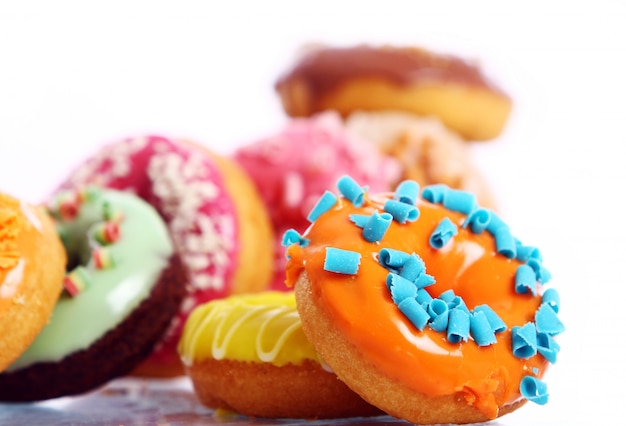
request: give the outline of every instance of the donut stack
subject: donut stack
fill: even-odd
[[[40,206],[33,206],[6,195],[0,197],[0,345],[0,401],[35,401],[83,393],[96,388],[114,378],[130,374],[153,377],[171,377],[185,374],[176,349],[183,326],[191,310],[199,304],[236,293],[255,292],[267,288],[271,272],[273,239],[267,211],[248,175],[232,160],[217,155],[196,143],[147,134],[106,144],[76,168]]]
[[[419,424],[488,422],[531,402],[546,404],[548,396],[544,374],[559,352],[557,337],[565,329],[559,318],[559,293],[546,285],[551,278],[538,248],[523,244],[498,215],[490,190],[470,160],[467,142],[494,139],[502,132],[511,109],[511,99],[470,62],[416,48],[361,46],[346,48],[310,48],[275,86],[289,120],[280,130],[243,145],[225,157],[193,141],[148,134],[106,143],[66,176],[39,206],[0,193],[0,401],[37,401],[89,392],[117,377],[129,375],[144,378],[189,376],[199,400],[208,407],[257,417],[320,418],[389,415]]]
[[[250,298],[233,297],[199,306],[187,322],[179,350],[200,400],[209,407],[236,411],[251,416],[318,418],[346,416],[368,416],[383,413],[418,424],[469,423],[489,421],[516,410],[529,401],[543,405],[549,400],[544,375],[549,365],[555,362],[560,349],[556,337],[566,329],[558,317],[560,303],[557,291],[547,286],[551,277],[538,248],[524,244],[493,210],[478,205],[476,195],[440,184],[422,187],[415,181],[402,181],[393,192],[373,193],[349,176],[342,176],[335,190],[327,190],[307,215],[311,224],[303,231],[292,229],[285,232],[287,286],[295,290],[284,294],[266,293]],[[337,378],[321,385],[331,375]]]

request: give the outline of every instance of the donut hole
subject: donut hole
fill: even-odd
[[[78,285],[84,284],[87,277],[86,270],[97,269],[104,269],[114,264],[110,252],[106,247],[119,239],[120,235],[119,224],[121,216],[114,214],[108,203],[89,203],[77,202],[71,216],[64,215],[68,208],[64,203],[56,209],[52,209],[51,213],[60,219],[57,223],[57,230],[67,254],[66,275],[66,290],[68,281],[78,282]]]

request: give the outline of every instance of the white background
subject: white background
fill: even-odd
[[[624,267],[626,259],[622,185],[626,183],[622,152],[626,139],[626,8],[621,1],[517,2],[511,7],[508,2],[334,1],[282,2],[266,1],[193,1],[21,2],[0,1],[0,190],[35,202],[43,199],[72,167],[103,143],[145,132],[192,138],[224,154],[243,144],[278,131],[287,120],[273,91],[273,83],[304,43],[323,42],[338,45],[365,43],[414,45],[479,60],[488,74],[512,95],[516,105],[504,134],[496,140],[472,144],[472,153],[496,192],[506,219],[523,242],[539,246],[563,300],[562,317],[569,329],[562,337],[560,358],[547,377],[551,398],[548,406],[529,405],[497,422],[504,425],[545,424],[620,424],[624,370]]]

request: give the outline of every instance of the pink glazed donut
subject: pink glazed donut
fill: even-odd
[[[285,290],[285,249],[282,244],[282,235],[289,229],[305,230],[310,224],[307,216],[319,198],[328,188],[332,187],[341,176],[348,174],[373,191],[381,192],[391,190],[400,177],[401,167],[396,159],[383,155],[374,145],[348,132],[337,113],[329,111],[306,118],[292,119],[281,129],[273,134],[241,147],[235,151],[234,158],[246,171],[255,183],[267,207],[276,237],[274,275],[270,288],[277,290]]]
[[[188,276],[187,295],[164,337],[147,360],[134,372],[137,376],[170,377],[184,374],[177,351],[177,344],[189,313],[198,304],[233,294],[263,290],[269,285],[272,268],[272,246],[274,238],[266,208],[250,178],[234,161],[218,155],[199,145],[186,141],[174,140],[159,136],[147,136],[126,139],[105,146],[75,169],[61,186],[62,190],[89,184],[132,192],[154,206],[165,221]]]

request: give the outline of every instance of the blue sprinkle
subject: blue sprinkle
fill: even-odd
[[[551,278],[551,273],[545,268],[540,260],[531,258],[525,263],[534,270],[536,277],[538,281],[544,284],[548,282]]]
[[[314,222],[316,220],[324,213],[329,210],[335,205],[337,201],[337,196],[327,190],[321,197],[315,205],[307,217],[310,222]]]
[[[326,254],[324,264],[324,270],[342,274],[356,274],[360,265],[361,253],[346,250],[328,247],[326,249]]]
[[[425,289],[421,288],[419,288],[417,293],[416,300],[426,309],[433,299],[433,298]]]
[[[415,285],[420,289],[431,285],[435,283],[435,281],[434,277],[424,272],[424,273],[420,274],[414,281]]]
[[[378,242],[383,238],[389,227],[393,218],[389,213],[385,213],[379,214],[378,211],[374,211],[374,212],[363,229],[363,236],[366,241],[371,242]]]
[[[437,299],[440,299],[444,301],[449,305],[453,301],[456,296],[453,290],[452,289],[448,289],[440,294]]]
[[[542,298],[542,303],[546,304],[553,309],[555,313],[558,313],[560,308],[560,295],[556,289],[551,288],[544,291]]]
[[[565,331],[565,327],[562,322],[558,318],[556,313],[547,303],[542,303],[538,309],[535,313],[535,320],[537,331],[540,333],[545,333],[553,336],[561,333]]]
[[[338,180],[337,186],[342,195],[352,203],[356,207],[361,207],[363,204],[365,191],[358,184],[354,179],[349,176],[343,176]]]
[[[463,213],[467,215],[476,209],[477,206],[476,197],[473,193],[466,191],[451,189],[449,189],[444,193],[443,206],[450,210]]]
[[[453,236],[458,234],[458,230],[456,225],[451,222],[448,218],[444,218],[437,226],[431,235],[429,239],[429,243],[432,248],[437,249],[441,249]]]
[[[419,194],[419,185],[416,181],[410,180],[405,180],[398,185],[395,191],[394,199],[400,202],[411,205],[415,205]]]
[[[430,322],[430,326],[433,330],[438,331],[443,331],[447,329],[448,323],[449,308],[446,302],[440,299],[433,299],[428,306],[428,313],[431,319]]]
[[[500,254],[510,259],[515,258],[516,254],[516,249],[515,240],[508,228],[499,228],[493,235],[495,239],[496,245],[496,251]]]
[[[536,276],[534,270],[529,266],[525,264],[517,266],[515,277],[515,289],[516,293],[521,294],[525,294],[530,291],[534,296],[536,293],[536,289],[537,285],[536,280]]]
[[[308,246],[310,241],[300,235],[297,231],[293,229],[289,229],[283,234],[282,243],[283,247],[287,247],[293,244],[298,244],[304,247]]]
[[[449,308],[452,309],[459,309],[464,311],[469,314],[469,310],[466,305],[463,299],[459,296],[454,296],[448,303]]]
[[[474,310],[470,317],[470,332],[474,340],[478,346],[487,346],[497,342],[494,332],[485,313],[479,310]]]
[[[443,202],[446,193],[449,189],[447,185],[441,184],[437,184],[433,185],[425,186],[422,192],[422,197],[426,200],[432,203],[437,203],[439,204]]]
[[[486,230],[489,223],[492,215],[491,211],[487,209],[480,208],[471,212],[466,219],[463,224],[463,228],[469,227],[473,233],[477,234],[481,233]]]
[[[402,224],[406,223],[407,221],[412,222],[418,219],[419,215],[419,210],[414,205],[410,205],[406,203],[395,200],[387,200],[384,205],[384,209],[387,213],[391,214],[396,221]]]
[[[405,315],[418,330],[422,331],[425,327],[429,321],[430,317],[428,313],[416,299],[408,298],[401,301],[398,305],[399,310]]]
[[[511,331],[512,349],[514,355],[519,358],[527,359],[533,356],[537,353],[537,332],[533,323],[529,322],[522,326],[514,326]]]
[[[425,272],[425,264],[423,260],[417,254],[413,253],[412,255],[408,256],[403,265],[401,270],[400,275],[409,280],[413,281],[417,280],[419,276]]]
[[[398,275],[390,272],[387,276],[386,284],[390,291],[393,300],[395,304],[399,303],[403,300],[407,298],[415,298],[417,295],[417,288],[414,283]]]
[[[369,215],[357,214],[350,214],[349,216],[349,220],[356,225],[356,226],[360,228],[364,228],[368,221],[369,221],[370,217]]]
[[[529,376],[525,376],[520,383],[520,392],[522,396],[532,402],[542,405],[546,404],[548,401],[547,385],[543,382],[535,377]]]
[[[526,246],[521,244],[520,242],[516,241],[516,259],[522,262],[526,262],[530,259],[534,259],[539,261],[543,260],[541,254],[538,248],[531,246]]]
[[[447,330],[447,340],[451,343],[458,343],[461,341],[467,342],[470,330],[470,317],[467,311],[460,309],[453,309],[449,311],[449,316]]]
[[[484,313],[486,317],[489,322],[491,328],[494,333],[504,332],[507,328],[505,323],[493,310],[490,306],[486,305],[478,305],[472,310],[475,312],[480,312]]]
[[[556,363],[557,355],[560,351],[560,347],[556,341],[551,336],[546,333],[538,333],[537,336],[538,348],[538,352],[547,360],[551,363]]]
[[[389,270],[398,271],[400,270],[410,256],[408,253],[399,250],[388,248],[382,248],[379,253],[379,263]]]
[[[488,224],[487,225],[487,231],[491,233],[493,235],[500,230],[504,229],[509,230],[509,226],[496,214],[492,212],[491,217]]]

